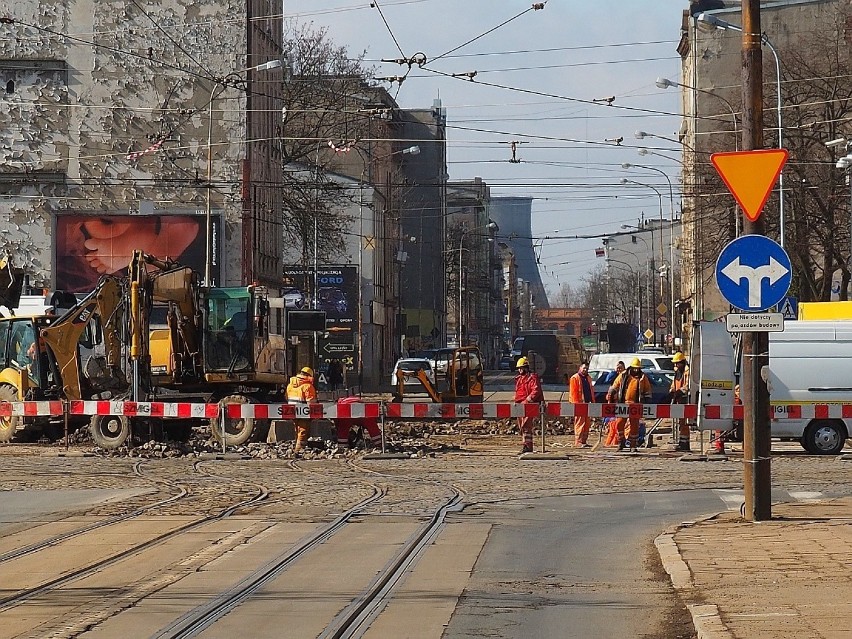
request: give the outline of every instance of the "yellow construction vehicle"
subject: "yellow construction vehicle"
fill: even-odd
[[[462,402],[482,402],[484,394],[482,358],[479,349],[475,347],[463,347],[452,350],[452,356],[445,361],[446,366],[435,366],[436,376],[434,384],[423,369],[409,370],[398,368],[396,372],[397,381],[393,399],[394,403],[403,401],[405,394],[405,380],[410,379],[417,379],[432,401],[437,403]]]
[[[100,399],[140,401],[237,403],[282,402],[288,378],[285,365],[284,300],[270,297],[264,287],[202,287],[192,269],[136,251],[127,277],[103,276],[93,292],[61,315],[43,315],[0,319],[0,401]],[[186,437],[193,421],[98,414],[88,418],[76,418],[70,424],[73,429],[87,423],[96,444],[111,450],[124,444],[134,430],[157,437],[166,429],[173,437]],[[254,436],[265,437],[267,423],[256,424],[254,419],[223,419],[211,425],[213,435],[231,445],[240,445]],[[10,441],[18,430],[56,432],[63,424],[61,416],[30,418],[0,416],[0,441]],[[0,261],[0,305],[17,306],[2,275],[11,271]]]
[[[131,375],[131,397],[136,401],[200,401],[224,404],[282,402],[288,378],[285,359],[286,349],[283,321],[284,300],[270,297],[266,288],[257,286],[239,287],[200,287],[197,274],[187,267],[135,251],[130,264],[126,297]],[[255,438],[265,437],[269,424],[248,418],[236,419],[223,418],[224,432],[218,424],[211,424],[213,435],[229,445],[239,445]],[[115,432],[126,439],[127,419],[120,416],[102,416],[92,424],[92,431]],[[101,426],[116,420],[120,422],[118,428]]]
[[[115,321],[121,301],[121,284],[115,277],[103,277],[93,292],[65,313],[15,316],[0,319],[0,401],[43,401],[69,399],[109,399],[126,390],[128,385],[121,369],[120,339]],[[61,415],[32,417],[13,416],[0,418],[0,442],[11,441],[19,430],[30,436],[42,434],[55,435],[65,426]],[[75,429],[89,420],[80,418],[69,425]],[[8,300],[13,308],[18,304],[13,300]]]

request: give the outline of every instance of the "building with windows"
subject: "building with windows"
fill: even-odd
[[[207,3],[201,6],[170,0],[134,5],[95,0],[29,0],[8,5],[0,31],[0,88],[0,215],[8,229],[0,237],[0,250],[12,253],[26,272],[30,289],[59,288],[80,292],[92,289],[102,273],[118,272],[127,266],[132,249],[178,260],[220,284],[260,283],[278,287],[281,273],[281,155],[278,143],[281,134],[282,36],[279,7],[271,0],[250,0],[242,5]],[[86,38],[65,36],[86,33]]]

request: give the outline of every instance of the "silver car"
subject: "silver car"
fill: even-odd
[[[392,372],[390,382],[393,387],[398,383],[396,373],[400,370],[412,373],[421,369],[425,372],[426,376],[433,385],[435,384],[435,377],[433,368],[429,360],[422,358],[400,358],[396,363]],[[420,386],[420,381],[413,375],[404,377],[404,386]]]

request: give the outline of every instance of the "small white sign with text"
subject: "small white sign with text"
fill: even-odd
[[[782,332],[784,329],[784,318],[782,313],[729,313],[726,317],[727,330],[730,332]]]

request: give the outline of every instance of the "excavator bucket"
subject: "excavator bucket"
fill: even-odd
[[[4,306],[12,311],[18,307],[23,288],[24,278],[24,271],[13,266],[10,257],[7,255],[0,258],[0,306]]]

